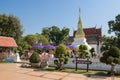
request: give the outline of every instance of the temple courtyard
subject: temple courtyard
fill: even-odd
[[[25,68],[19,67],[22,65],[19,63],[1,63],[0,66],[0,80],[120,80],[120,78],[116,77],[112,77],[98,76],[93,75],[91,76],[87,76],[83,74],[68,73],[64,72],[47,71],[43,71],[35,69],[29,68]]]

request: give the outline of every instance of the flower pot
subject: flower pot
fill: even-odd
[[[43,62],[43,60],[40,65],[41,69],[42,68],[48,67],[48,62],[46,61]]]
[[[30,63],[31,67],[40,67],[40,63]]]

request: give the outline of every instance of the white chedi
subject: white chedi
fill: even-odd
[[[74,43],[73,41],[72,46],[75,46],[77,48],[82,44],[87,46],[87,49],[90,50],[91,48],[90,44],[89,46],[87,42],[86,43],[86,38],[82,37],[84,38],[74,38]]]

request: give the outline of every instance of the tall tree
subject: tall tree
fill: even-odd
[[[22,32],[23,34],[22,26],[18,18],[12,15],[0,14],[0,36],[13,37],[15,40],[18,46],[17,50],[21,51],[20,52],[21,53],[23,52],[21,52],[25,46],[28,46],[24,44],[26,44],[22,39]]]
[[[26,36],[25,35],[24,39],[31,47],[37,43],[37,37],[33,34],[31,34]]]
[[[31,45],[31,49],[32,47],[32,46],[36,45],[35,44],[48,45],[48,39],[42,35],[41,35],[37,33],[35,34],[31,34],[24,37],[24,41],[26,41],[27,42],[30,47]]]
[[[42,34],[43,35],[48,39],[49,39],[50,33],[50,28],[49,27],[43,28],[41,35]]]
[[[115,19],[116,20],[112,20],[108,22],[109,28],[108,32],[110,33],[113,32],[115,33],[116,39],[115,37],[117,45],[116,46],[120,48],[120,42],[119,44],[120,40],[120,14],[116,16]]]
[[[20,38],[17,42],[18,48],[17,46],[16,50],[19,51],[20,57],[22,55],[24,51],[30,49],[32,47],[27,43],[28,42],[24,40],[24,37]]]
[[[48,45],[49,44],[48,40],[45,36],[38,33],[35,34],[37,38],[37,43],[41,45]]]
[[[53,45],[58,45],[62,43],[66,43],[64,42],[68,39],[69,35],[69,29],[64,27],[61,31],[60,28],[56,26],[53,26],[49,28],[44,28],[42,32],[42,35],[47,36],[45,37],[49,38],[49,43]]]
[[[0,17],[0,35],[3,36],[12,37],[16,40],[17,40],[21,37],[23,32],[21,23],[20,22],[18,18],[12,15],[1,14]]]

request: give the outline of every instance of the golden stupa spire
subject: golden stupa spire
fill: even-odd
[[[81,16],[81,11],[79,7],[79,17],[78,24],[82,24],[80,14]]]
[[[76,34],[75,33],[75,38],[80,38],[85,37],[85,35],[83,31],[81,18],[80,16],[81,12],[79,8],[79,16],[78,25],[77,29],[78,27]]]

